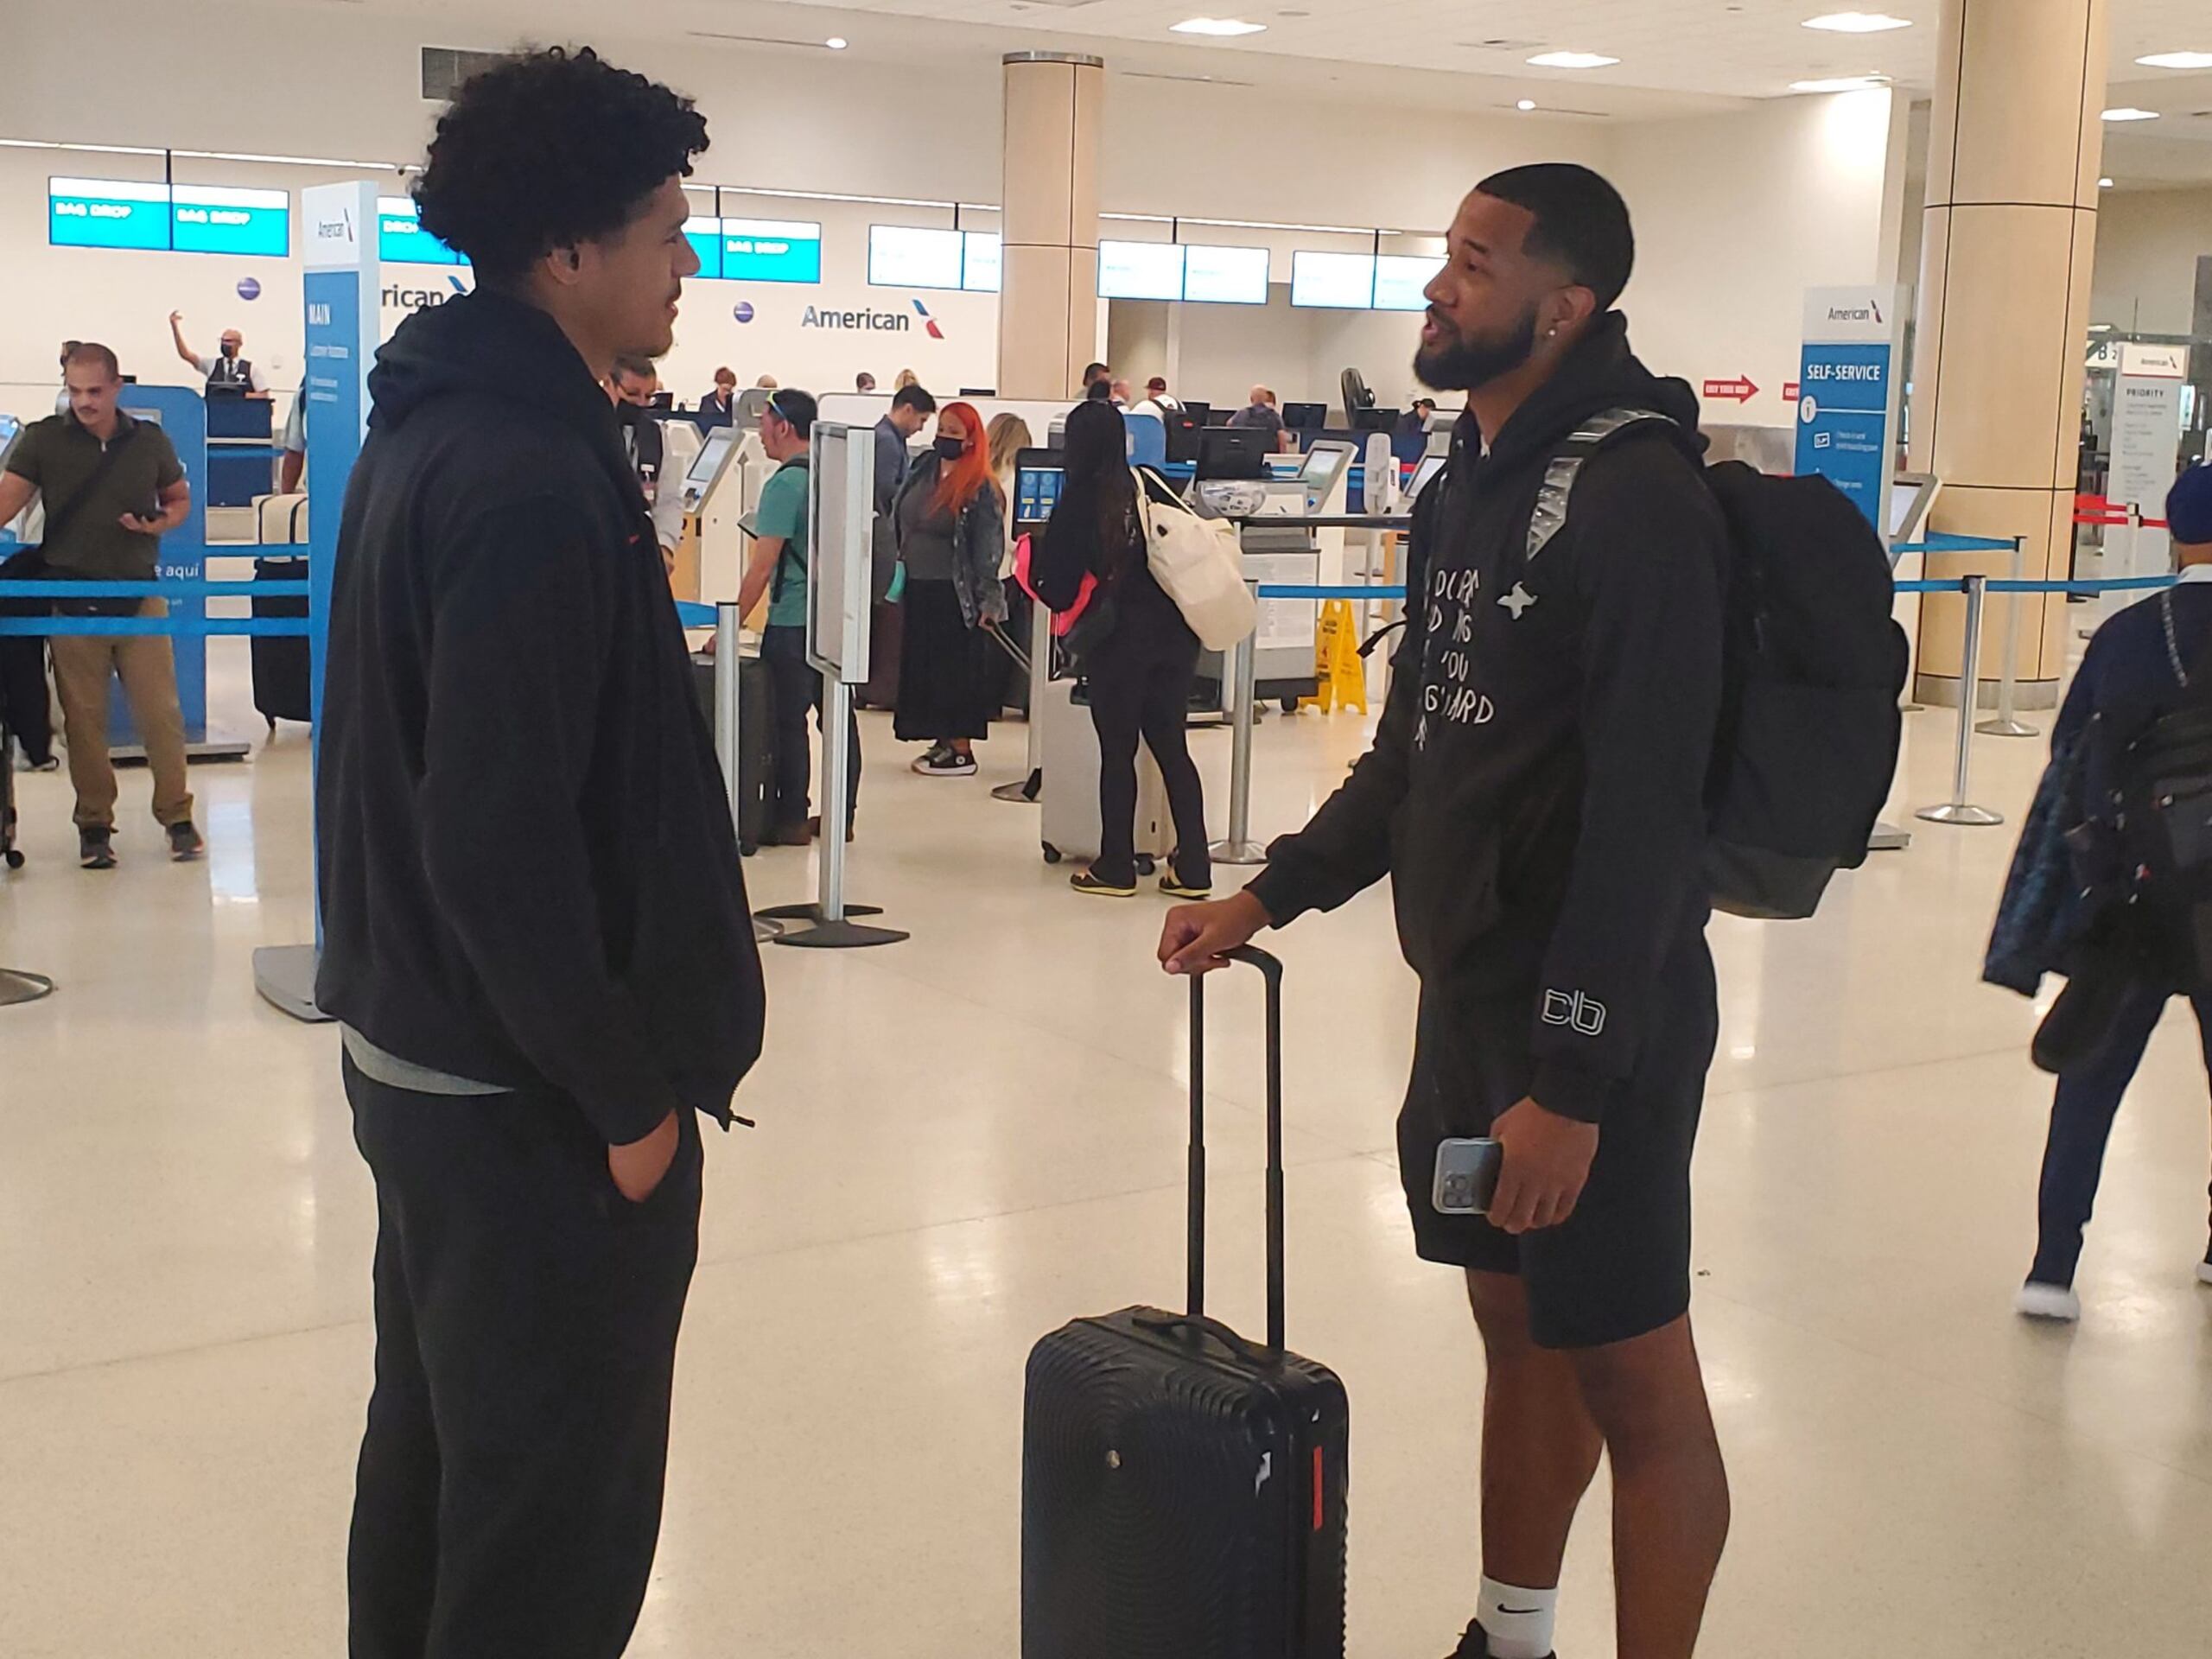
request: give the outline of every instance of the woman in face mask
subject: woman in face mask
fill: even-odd
[[[904,639],[895,729],[897,740],[931,745],[912,769],[926,777],[966,777],[976,772],[972,742],[987,735],[1001,681],[995,645],[982,631],[1004,620],[1007,605],[1000,576],[1006,501],[992,474],[982,417],[970,404],[953,403],[939,410],[933,449],[915,462],[900,487],[892,513],[899,560],[906,572]]]

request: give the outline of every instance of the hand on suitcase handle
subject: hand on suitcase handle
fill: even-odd
[[[1249,949],[1249,940],[1273,923],[1263,906],[1248,889],[1225,900],[1177,906],[1167,914],[1157,953],[1165,971],[1173,975],[1204,975],[1233,960],[1250,961],[1258,957],[1271,963],[1275,959]]]

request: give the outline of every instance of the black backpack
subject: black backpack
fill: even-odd
[[[2177,989],[2193,992],[2212,982],[2212,647],[2193,665],[2183,665],[2175,651],[2171,589],[2158,597],[2164,615],[2169,659],[2187,701],[2157,720],[2130,742],[2116,765],[2120,844],[2131,879],[2130,901],[2157,963]]]
[[[1887,551],[1864,515],[1826,478],[1766,476],[1743,462],[1726,461],[1703,469],[1728,525],[1723,705],[1706,797],[1710,817],[1706,877],[1714,908],[1760,920],[1810,918],[1834,872],[1859,867],[1894,778],[1903,732],[1899,702],[1909,665],[1909,643],[1893,617],[1894,586]],[[1551,461],[1529,524],[1528,550],[1532,556],[1566,522],[1573,482],[1583,463],[1609,444],[1633,434],[1684,435],[1671,418],[1650,410],[1619,408],[1594,416],[1573,434]]]

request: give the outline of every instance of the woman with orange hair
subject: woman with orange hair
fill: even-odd
[[[934,447],[914,463],[900,487],[892,513],[899,560],[905,569],[903,648],[894,732],[899,741],[927,741],[931,747],[912,767],[925,777],[957,778],[976,773],[972,742],[987,735],[1002,678],[984,627],[1002,622],[1007,612],[1001,578],[1005,502],[992,473],[983,422],[971,404],[953,403],[938,410]]]

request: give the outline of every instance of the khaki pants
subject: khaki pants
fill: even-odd
[[[49,644],[63,715],[70,773],[76,794],[75,823],[81,828],[113,828],[118,786],[109,753],[107,725],[110,675],[119,676],[154,778],[153,816],[165,827],[190,819],[194,804],[188,781],[184,734],[170,640],[166,635],[55,635]],[[142,603],[139,616],[157,619],[168,615],[165,600],[149,597]]]

